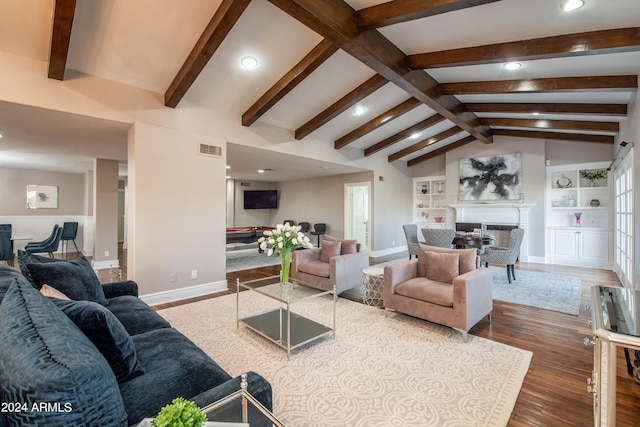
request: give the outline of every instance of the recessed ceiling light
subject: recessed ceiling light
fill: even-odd
[[[355,108],[353,112],[354,115],[359,116],[365,113],[366,112],[366,108],[362,106],[359,106]]]
[[[258,64],[258,60],[254,57],[250,56],[247,56],[242,58],[240,62],[243,68],[248,69],[252,69],[256,68]]]
[[[541,114],[538,112],[535,112],[531,113],[535,116],[537,116]]]
[[[585,5],[583,0],[568,0],[566,1],[565,1],[562,7],[565,12],[569,12],[580,8]]]
[[[521,68],[522,64],[518,62],[509,62],[504,64],[503,63],[503,67],[508,70],[516,70],[520,68]]]
[[[421,133],[417,132],[411,135],[412,140],[413,139],[417,139],[420,135],[420,134]]]
[[[258,172],[259,173],[263,173],[266,171],[263,169],[258,169],[257,173]]]
[[[228,165],[227,164],[226,169],[230,169],[232,167]]]

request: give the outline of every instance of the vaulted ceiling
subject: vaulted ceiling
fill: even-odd
[[[243,126],[270,126],[287,129],[300,144],[333,141],[335,151],[349,149],[363,156],[385,156],[389,162],[405,162],[409,167],[475,140],[490,145],[496,135],[612,144],[637,86],[640,69],[640,11],[637,0],[586,0],[583,7],[568,13],[562,9],[564,0],[271,0],[128,0],[58,0],[50,2],[39,0],[0,0],[5,18],[0,18],[0,50],[48,61],[48,78],[63,80],[74,70],[165,94],[164,106],[178,109],[191,103],[233,114]],[[240,67],[240,59],[249,56],[256,58],[259,66],[250,70]],[[520,68],[510,71],[503,66],[508,62],[519,62]],[[41,4],[49,3],[49,15]]]

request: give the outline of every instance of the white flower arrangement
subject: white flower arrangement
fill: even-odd
[[[284,224],[278,224],[274,230],[268,230],[263,232],[263,236],[259,240],[260,248],[263,250],[268,250],[267,255],[270,256],[274,256],[279,255],[281,251],[289,252],[294,249],[299,248],[309,248],[313,247],[308,237],[303,234],[305,233],[300,232],[301,226],[291,226],[288,222]]]

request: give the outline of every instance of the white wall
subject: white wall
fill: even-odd
[[[140,293],[149,297],[151,302],[164,300],[163,293],[199,285],[201,294],[226,288],[225,263],[225,189],[226,159],[200,155],[198,149],[200,143],[221,146],[226,153],[226,142],[197,134],[140,123],[135,123],[129,133],[129,182],[128,189],[131,202],[128,220],[128,277],[137,281],[140,287]],[[192,270],[197,270],[197,278],[192,278]]]

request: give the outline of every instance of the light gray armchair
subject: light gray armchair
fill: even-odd
[[[385,309],[399,312],[453,328],[462,332],[465,342],[469,330],[487,315],[490,321],[493,306],[492,289],[493,282],[491,273],[488,269],[478,268],[476,249],[450,249],[421,245],[420,253],[417,260],[397,262],[386,265],[384,271],[384,303]]]
[[[410,261],[413,254],[417,259],[419,252],[419,247],[420,243],[418,239],[418,235],[417,232],[418,228],[416,224],[404,224],[403,228],[406,238],[409,255],[409,259]]]
[[[508,247],[490,247],[486,249],[485,253],[480,256],[481,262],[488,266],[489,263],[500,264],[505,264],[509,283],[512,283],[512,279],[516,280],[514,272],[514,265],[518,258],[524,235],[524,229],[518,228],[511,230]]]

